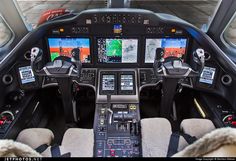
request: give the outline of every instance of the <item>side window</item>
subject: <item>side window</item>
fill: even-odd
[[[226,29],[224,33],[224,38],[229,45],[230,43],[230,45],[235,47],[236,49],[236,13],[233,19],[230,23]]]
[[[2,47],[11,40],[12,35],[13,35],[11,31],[1,16],[0,14],[0,48]]]

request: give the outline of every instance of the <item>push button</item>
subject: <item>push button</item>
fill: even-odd
[[[112,149],[110,151],[110,156],[114,157],[115,155],[115,151],[116,150]]]
[[[97,157],[102,157],[103,150],[102,149],[98,149],[97,152]]]
[[[136,110],[136,108],[137,108],[135,104],[130,104],[129,107],[130,110]]]

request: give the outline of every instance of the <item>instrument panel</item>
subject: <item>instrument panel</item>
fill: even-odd
[[[160,47],[164,49],[164,58],[172,57],[176,57],[191,65],[192,53],[198,48],[202,46],[194,39],[192,33],[187,30],[182,23],[174,21],[170,21],[163,19],[156,14],[145,10],[107,10],[91,10],[85,11],[70,19],[61,20],[57,23],[53,22],[46,27],[42,35],[40,47],[44,50],[44,60],[45,64],[60,58],[70,61],[74,49],[80,49],[80,59],[83,65],[81,76],[77,82],[83,85],[92,86],[96,91],[98,85],[105,89],[100,91],[102,95],[103,92],[112,94],[116,93],[123,94],[134,92],[135,83],[132,85],[134,79],[132,74],[119,75],[119,73],[103,75],[99,79],[99,70],[106,69],[117,69],[117,71],[124,69],[137,69],[138,84],[138,88],[148,85],[156,85],[160,80],[154,76],[152,70],[156,49]],[[212,58],[206,65],[200,78],[197,80],[188,79],[182,80],[184,85],[191,88],[195,87],[203,89],[207,89],[211,90],[214,86],[215,82],[215,78],[218,72],[215,63],[211,63]],[[56,80],[52,78],[45,78],[39,83],[44,87],[51,85],[56,85]],[[21,84],[21,87],[26,88],[29,83]]]
[[[71,57],[71,53],[74,48],[79,48],[81,52],[80,58],[84,67],[142,67],[144,66],[151,67],[154,60],[156,48],[161,47],[165,49],[165,57],[175,56],[186,61],[188,55],[188,51],[191,50],[189,43],[191,43],[192,39],[191,35],[178,24],[166,23],[159,17],[151,12],[143,10],[140,12],[131,12],[128,10],[117,12],[112,12],[112,10],[106,10],[106,12],[95,12],[94,10],[90,10],[90,12],[82,12],[76,19],[71,22],[62,23],[49,28],[44,35],[45,53],[48,53],[48,57],[47,61],[52,61],[59,56]]]

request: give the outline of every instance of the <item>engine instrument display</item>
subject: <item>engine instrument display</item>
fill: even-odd
[[[161,38],[157,39],[149,38],[150,39],[146,39],[145,56],[145,63],[153,63],[155,58],[156,50],[158,48],[163,48],[165,53],[164,54],[164,58],[166,58],[172,56],[180,58],[183,58],[186,52],[187,40],[186,38]]]
[[[120,79],[121,83],[121,90],[133,90],[133,75],[121,75],[121,79],[120,77],[121,81]]]
[[[212,85],[213,83],[214,78],[216,70],[216,69],[211,67],[207,67],[205,66],[200,76],[199,82],[204,83],[206,83]]]
[[[98,40],[97,38],[98,54],[98,63],[137,63],[138,44],[138,39],[130,39],[126,38],[120,39],[112,38],[99,38]]]
[[[32,70],[31,66],[23,66],[25,67],[21,67],[20,66],[19,71],[21,82],[23,84],[35,82],[35,79],[34,74]]]
[[[115,75],[104,75],[106,74],[102,75],[102,90],[105,91],[114,91],[115,89]]]
[[[48,38],[48,42],[49,46],[51,61],[60,56],[64,56],[72,58],[71,57],[71,51],[75,48],[79,48],[80,50],[80,59],[82,63],[89,63],[91,62],[90,51],[90,42],[89,38]]]

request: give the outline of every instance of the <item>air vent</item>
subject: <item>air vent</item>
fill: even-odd
[[[5,85],[9,85],[13,82],[13,78],[12,75],[8,74],[7,74],[3,76],[2,79],[2,80]]]
[[[206,61],[210,60],[211,56],[211,54],[205,51],[204,56],[205,54],[205,59]]]
[[[31,60],[31,53],[32,52],[28,51],[26,53],[25,51],[24,58],[27,60]]]
[[[224,75],[221,77],[221,81],[223,85],[230,86],[232,82],[232,79],[230,75]]]

